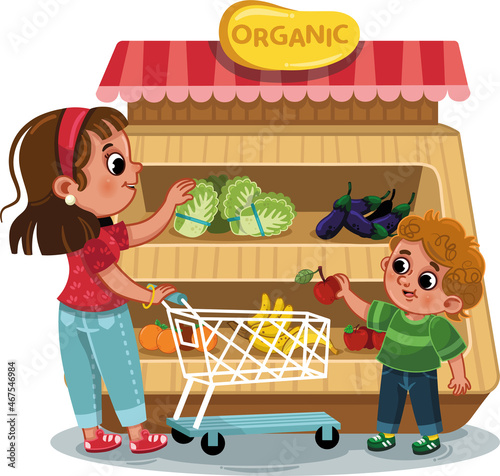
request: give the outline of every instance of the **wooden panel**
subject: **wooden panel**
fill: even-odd
[[[198,103],[194,101],[190,101],[189,105],[190,109],[189,118],[196,118],[196,120],[202,122],[209,121],[213,120],[214,114],[214,101],[210,100],[204,103]]]
[[[242,258],[241,267],[242,271],[241,278],[244,279],[254,279],[257,274],[258,263],[257,258],[257,248],[246,248],[242,254]]]
[[[214,161],[219,162],[225,162],[226,147],[228,139],[228,136],[206,136],[205,141],[203,157],[203,162],[209,162]]]
[[[238,269],[239,265],[238,260],[239,260],[238,249],[235,247],[223,247],[220,251],[218,262],[216,264],[217,271],[216,278],[224,278],[233,279],[238,277]]]
[[[153,277],[152,265],[155,261],[155,248],[151,247],[145,247],[136,249],[136,254],[134,266],[136,270],[134,274],[138,276],[149,276]]]
[[[172,106],[169,104],[170,102],[167,98],[163,98],[165,99],[161,102],[161,107],[160,118],[161,122],[165,123],[166,122],[170,122],[174,120],[174,115]]]
[[[260,96],[253,103],[245,103],[237,98],[227,103],[221,103],[212,98],[203,104],[197,103],[189,97],[183,103],[175,103],[165,98],[157,103],[149,103],[143,99],[128,105],[130,124],[211,124],[215,123],[226,124],[328,124],[377,123],[382,124],[415,123],[438,124],[438,104],[424,98],[415,102],[408,102],[399,97],[395,102],[384,102],[377,97],[369,102],[361,102],[354,97],[345,102],[336,102],[331,97],[320,103],[312,101],[307,97],[298,102],[292,102],[283,98],[273,103],[266,103]]]
[[[287,163],[302,162],[302,138],[295,136],[279,136],[279,151],[278,162]]]
[[[283,114],[283,108],[284,100],[282,97],[278,102],[270,103],[264,102],[263,107],[263,115],[264,121],[273,123],[271,124],[281,123]]]
[[[190,110],[190,98],[188,98],[185,103],[176,103],[170,102],[168,107],[171,107],[173,111],[173,118],[174,122],[181,122],[189,120],[190,116],[189,114]]]
[[[384,113],[385,107],[383,102],[377,97],[368,111],[368,120],[371,122],[383,122],[384,118]]]
[[[323,158],[320,162],[331,163],[336,163],[340,162],[339,136],[335,135],[329,135],[327,136],[323,136]]]
[[[250,122],[262,122],[263,118],[263,111],[262,104],[263,102],[259,95],[259,97],[254,102],[250,103],[247,104],[247,120]]]
[[[182,146],[182,138],[179,136],[169,136],[168,147],[166,157],[166,161],[175,163],[183,160],[182,151],[183,153]]]
[[[430,101],[424,98],[421,105],[420,110],[420,119],[421,123],[438,123],[438,103]]]
[[[298,113],[298,117],[300,121],[312,122],[316,120],[316,110],[315,103],[306,96],[301,102],[300,107]]]
[[[269,134],[265,134],[262,138],[261,153],[261,161],[265,163],[276,163],[277,158],[278,154],[278,150],[279,140],[277,135],[272,133],[272,129],[269,129]]]
[[[143,101],[139,100],[139,101],[132,103],[128,103],[128,119],[131,124],[134,124],[142,122],[144,118],[143,113]]]
[[[158,136],[147,136],[143,138],[142,151],[143,157],[147,158],[147,162],[157,163],[161,163],[165,161],[166,157],[166,152],[169,141],[169,136]]]
[[[352,106],[353,102],[349,101],[344,103],[335,103],[335,106],[332,108],[333,112],[334,122],[344,123],[348,123],[352,121]]]
[[[172,247],[160,247],[159,250],[158,265],[156,273],[153,276],[153,278],[161,280],[166,280],[167,282],[178,274],[176,269],[178,266],[178,254],[176,249]],[[147,275],[143,277],[147,279]]]
[[[302,138],[302,161],[304,161],[306,156],[311,157],[315,157],[318,162],[322,162],[324,157],[323,156],[323,140],[322,136],[306,136]]]
[[[405,102],[403,106],[403,118],[405,121],[412,122],[418,122],[420,114],[420,108],[422,103],[423,102],[420,101],[416,102]]]
[[[215,102],[214,111],[214,115],[213,119],[218,122],[229,122],[230,120],[232,105],[234,104],[234,100],[227,103]]]
[[[358,136],[358,149],[359,147],[361,161],[364,163],[378,163],[382,162],[382,138],[379,136],[373,135],[375,136]]]
[[[154,123],[159,121],[161,116],[160,115],[160,109],[161,111],[160,104],[162,103],[146,103],[146,107],[144,116],[144,120],[149,123]]]
[[[375,100],[367,103],[355,99],[352,103],[352,120],[355,122],[363,122],[367,121],[368,117],[368,112],[371,106],[375,104]]]
[[[384,121],[389,122],[393,122],[400,121],[403,117],[403,113],[402,100],[400,96],[397,100],[392,103],[386,103],[386,107],[384,117]]]
[[[299,114],[301,102],[296,103],[283,99],[283,120],[282,122],[286,124],[296,122],[299,118]]]
[[[443,158],[444,174],[447,174],[443,178],[447,186],[450,190],[450,203],[449,216],[454,217],[460,221],[468,233],[475,234],[475,227],[473,221],[473,216],[468,187],[466,171],[464,162],[459,159],[462,154],[459,140],[459,136],[441,137],[439,141],[439,149]]]
[[[182,154],[183,162],[190,163],[188,162],[193,162],[197,163],[204,162],[205,153],[204,149],[205,145],[205,136],[181,136],[182,150]]]
[[[175,276],[177,278],[188,279],[193,277],[193,267],[195,266],[199,249],[195,247],[180,247],[177,252],[178,259],[180,264]]]
[[[360,162],[361,158],[359,154],[357,136],[338,136],[339,156],[340,162],[347,163]]]
[[[226,149],[227,153],[225,152],[224,156],[225,158],[224,162],[239,162],[239,158],[244,158],[242,151],[242,146],[241,137],[235,135],[233,136],[229,136],[227,140]]]
[[[233,105],[230,112],[230,118],[231,122],[244,122],[247,120],[246,111],[246,103],[243,102],[237,98],[235,98]]]
[[[323,102],[319,103],[315,103],[316,111],[316,120],[321,123],[322,122],[327,122],[331,121],[334,116],[333,111],[333,99],[329,98]]]

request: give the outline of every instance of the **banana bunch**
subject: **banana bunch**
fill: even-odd
[[[255,330],[261,325],[261,321],[262,318],[283,319],[284,321],[283,325],[274,321],[264,321],[259,334],[266,337],[275,337],[282,327],[286,330],[289,328],[292,316],[286,313],[293,311],[293,307],[290,305],[285,306],[284,300],[282,298],[278,298],[275,302],[272,314],[256,314],[253,319],[260,318],[260,320],[251,320],[247,321],[248,326],[254,330]],[[265,292],[262,296],[261,311],[270,311],[271,307],[271,302],[269,297]]]
[[[276,336],[282,329],[289,330],[293,316],[287,313],[293,311],[291,304],[286,306],[282,298],[278,298],[275,303],[272,314],[258,313],[252,319],[247,321],[248,326],[254,331],[259,328],[262,320],[253,320],[257,318],[270,318],[283,320],[283,323],[275,321],[264,321],[259,332],[260,338],[254,338],[251,333],[247,337],[250,342],[253,338],[253,347],[265,353],[268,352]],[[299,346],[288,335],[283,333],[278,338],[275,344],[277,349],[288,355],[291,351]],[[271,300],[265,292],[262,296],[261,307],[260,311],[271,311]],[[299,325],[288,332],[303,343],[305,329],[300,332],[301,327]],[[339,353],[331,342],[327,342],[325,338],[321,337],[319,342],[324,345],[328,345],[331,352],[335,355]],[[310,331],[307,335],[307,344],[314,343],[319,339],[315,332]],[[273,349],[273,353],[277,352]]]

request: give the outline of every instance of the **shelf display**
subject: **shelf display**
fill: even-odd
[[[313,79],[311,71],[260,72],[231,62],[216,42],[121,42],[117,46],[97,94],[102,100],[112,100],[119,92],[128,103],[129,134],[133,158],[144,165],[133,204],[116,219],[131,222],[147,218],[162,202],[165,184],[186,177],[197,177],[213,197],[202,214],[188,208],[176,212],[204,222],[199,224],[183,217],[148,245],[123,252],[119,264],[136,282],[169,283],[192,298],[194,308],[260,309],[264,292],[274,304],[279,299],[296,309],[331,318],[331,344],[339,353],[330,352],[327,379],[225,387],[223,394],[214,394],[207,414],[257,412],[257,406],[271,410],[325,411],[343,415],[343,432],[370,432],[376,413],[381,367],[375,358],[383,336],[371,336],[373,348],[364,343],[360,350],[350,351],[344,341],[344,329],[355,322],[346,304],[336,299],[328,306],[317,300],[313,288],[324,281],[315,271],[320,263],[324,272],[348,274],[354,289],[367,300],[387,300],[382,280],[381,260],[389,254],[388,243],[402,217],[434,210],[460,221],[470,235],[476,235],[459,132],[438,122],[438,102],[447,92],[458,100],[465,99],[467,86],[458,46],[455,42],[363,42],[360,54],[348,66],[313,70],[323,75]],[[486,298],[470,312],[472,317],[455,325],[468,347],[464,355],[472,388],[458,406],[447,386],[450,370],[444,366],[438,370],[442,413],[446,432],[464,425],[497,384],[498,370]],[[173,412],[184,383],[176,355],[141,348],[140,357],[151,416],[161,400],[162,412]],[[166,83],[144,86],[126,78],[138,59],[158,62],[165,71],[176,69],[176,85]],[[161,311],[129,305],[137,335],[146,326],[164,318]],[[441,83],[416,84],[407,65],[412,64],[423,74],[442,69]],[[318,231],[318,224],[335,210],[341,196],[342,215],[329,232],[327,224]],[[382,56],[395,59],[386,84],[378,84],[384,64],[377,62]],[[416,426],[408,410],[403,418],[400,432],[416,432]],[[357,69],[372,72],[373,84],[356,84]],[[192,350],[184,364],[194,370],[204,355]],[[313,270],[310,284],[294,282],[299,270]],[[231,188],[244,190],[246,195],[237,202]],[[115,420],[104,412],[104,425],[116,426]],[[194,385],[191,393],[202,395],[202,388]],[[367,233],[362,232],[360,221],[370,227]],[[229,325],[220,332],[233,333]],[[215,233],[211,229],[219,219]]]

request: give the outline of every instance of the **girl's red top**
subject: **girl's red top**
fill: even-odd
[[[68,254],[69,268],[69,277],[66,285],[58,300],[69,307],[78,310],[92,312],[100,312],[115,309],[125,304],[127,300],[110,291],[96,275],[118,261],[121,250],[129,249],[129,239],[124,221],[114,225],[102,227],[98,238],[89,240],[82,249]]]

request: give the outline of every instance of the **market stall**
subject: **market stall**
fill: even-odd
[[[183,177],[248,176],[265,191],[281,192],[292,199],[297,214],[291,227],[277,236],[237,236],[232,233],[205,233],[196,239],[183,236],[170,227],[150,244],[124,252],[119,265],[136,281],[144,283],[171,283],[188,296],[193,307],[259,309],[263,292],[293,305],[294,309],[309,311],[331,318],[332,342],[341,352],[330,355],[328,379],[227,387],[213,396],[206,415],[295,411],[323,411],[342,416],[343,432],[373,432],[375,428],[381,366],[375,359],[376,349],[353,352],[344,347],[343,328],[358,321],[340,301],[328,307],[314,300],[312,287],[293,283],[297,271],[322,265],[328,274],[345,273],[352,279],[354,290],[368,300],[385,298],[380,260],[388,254],[388,238],[376,242],[342,230],[333,240],[321,240],[314,231],[318,221],[331,211],[332,203],[346,192],[348,182],[352,182],[353,196],[379,195],[396,188],[395,203],[407,203],[414,192],[410,213],[422,215],[431,208],[460,221],[468,233],[476,235],[459,132],[438,122],[438,102],[446,96],[461,102],[470,95],[457,42],[359,42],[355,52],[343,61],[326,67],[301,71],[259,71],[231,62],[217,41],[176,42],[136,41],[117,44],[96,95],[105,103],[120,97],[128,103],[129,134],[133,158],[144,165],[134,202],[117,220],[140,221],[158,208],[170,184]],[[471,318],[455,324],[468,346],[464,357],[472,388],[465,396],[455,397],[447,386],[451,372],[446,364],[438,372],[445,432],[463,426],[498,383],[498,369],[486,297],[471,313]],[[150,426],[164,427],[166,417],[172,415],[185,383],[175,354],[144,350],[139,346]],[[166,318],[161,306],[147,310],[133,303],[129,306],[137,333],[146,325]],[[105,395],[103,426],[115,430],[120,426]],[[185,412],[194,414],[204,391],[199,387],[188,401]],[[401,429],[404,433],[417,431],[410,410],[404,413]],[[203,355],[195,351],[186,365],[196,367]]]

